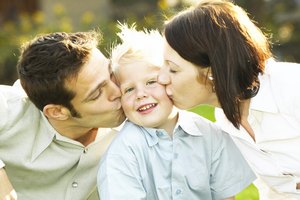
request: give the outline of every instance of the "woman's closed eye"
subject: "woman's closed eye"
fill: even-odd
[[[165,66],[169,68],[169,72],[172,73],[177,73],[178,71],[177,67],[178,69],[178,66],[177,65],[170,61],[165,61]]]
[[[129,88],[125,88],[123,93],[125,94],[130,92],[134,90],[134,88],[132,87],[127,87]]]
[[[177,70],[170,68],[169,72],[172,73],[177,73]]]

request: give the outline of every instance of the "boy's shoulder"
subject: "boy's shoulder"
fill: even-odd
[[[109,152],[113,153],[114,152],[118,152],[123,151],[126,149],[144,148],[147,143],[143,132],[142,131],[141,127],[127,120],[126,120],[120,131],[118,133],[116,137],[111,144],[109,148]]]

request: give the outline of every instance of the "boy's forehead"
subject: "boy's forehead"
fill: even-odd
[[[135,62],[133,63],[121,65],[116,69],[114,71],[115,75],[118,76],[128,75],[129,74],[134,73],[134,75],[142,74],[146,74],[152,72],[156,72],[158,73],[161,68],[162,67],[152,64],[153,63],[144,62],[138,61],[140,62]]]

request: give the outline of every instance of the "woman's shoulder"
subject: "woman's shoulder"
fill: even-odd
[[[212,121],[196,113],[189,111],[181,111],[181,117],[183,118],[190,123],[192,123],[196,126],[197,130],[198,131],[203,135],[211,136],[211,134],[218,134],[222,132],[222,131],[219,126]]]
[[[283,62],[272,60],[268,60],[266,63],[265,70],[265,74],[270,77],[271,81],[273,79],[279,79],[282,81],[283,79],[289,81],[300,81],[298,77],[300,72],[300,64],[298,63],[287,62]]]

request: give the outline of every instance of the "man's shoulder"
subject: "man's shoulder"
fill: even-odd
[[[17,86],[12,86],[0,85],[0,117],[1,115],[0,123],[0,127],[9,126],[14,123],[25,117],[30,117],[32,118],[40,116],[40,112],[28,98],[24,91],[20,88]]]

